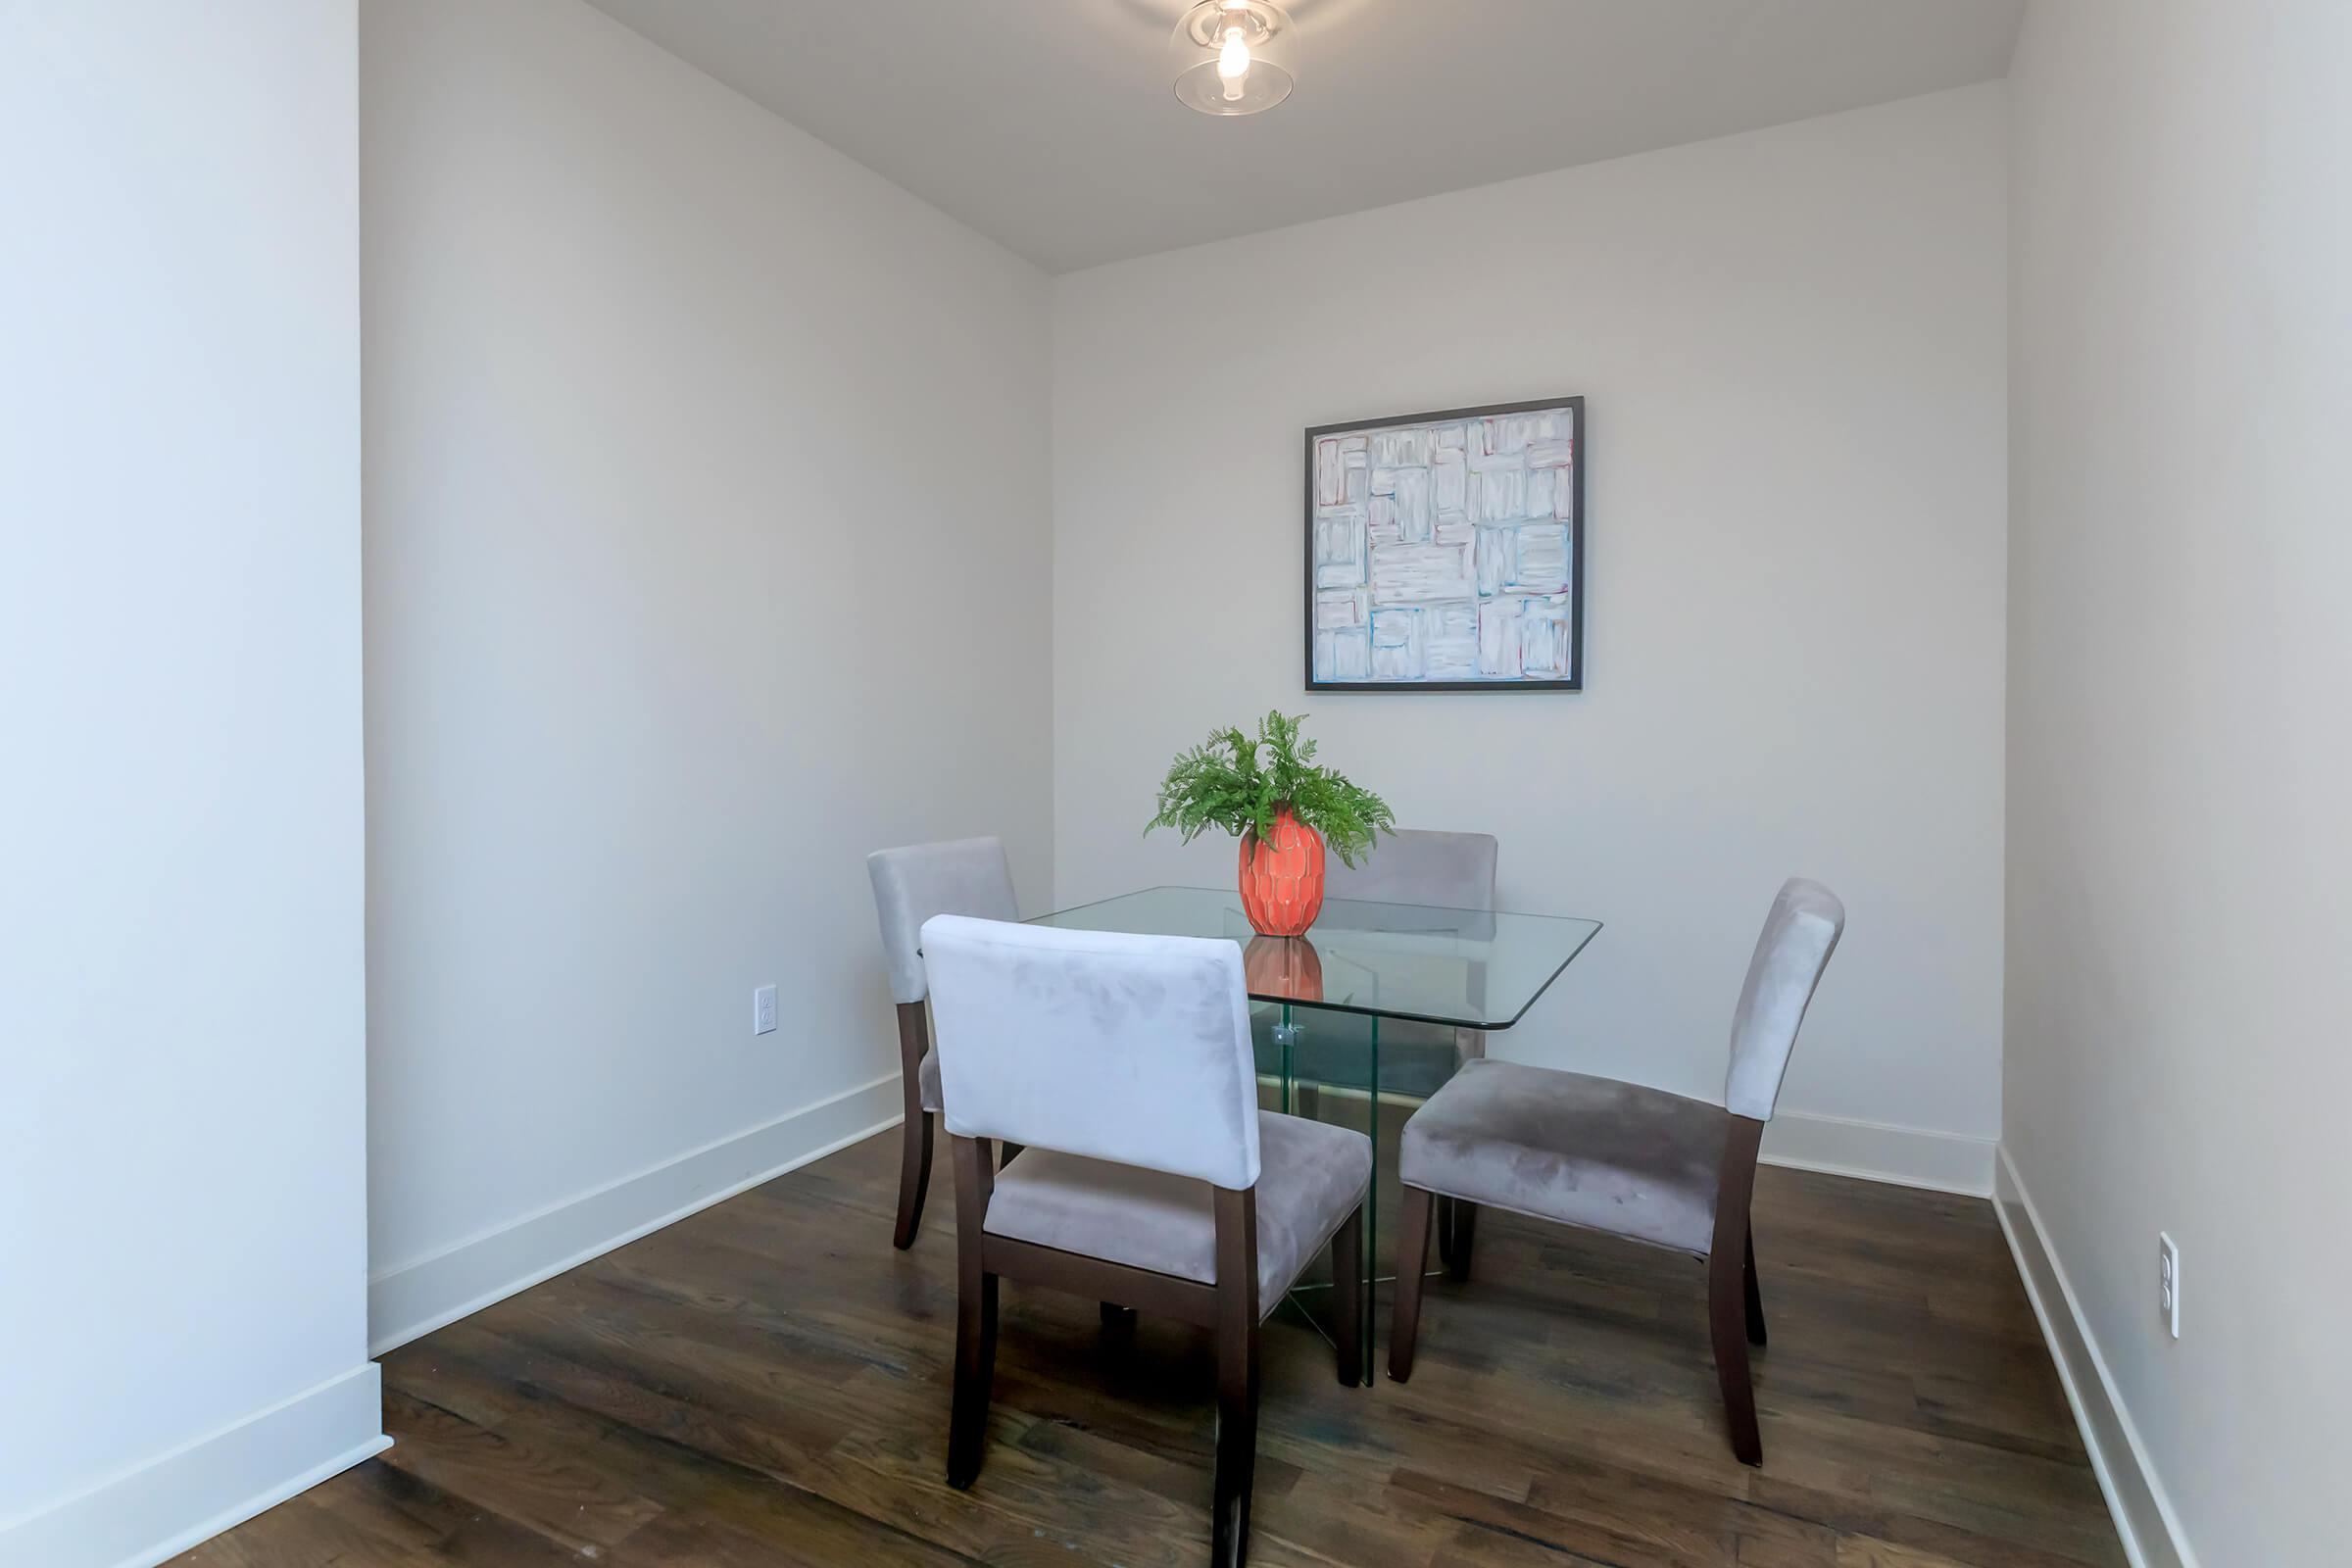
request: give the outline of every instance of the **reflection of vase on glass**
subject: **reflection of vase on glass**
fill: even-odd
[[[1262,936],[1253,937],[1245,948],[1246,985],[1250,994],[1261,997],[1276,996],[1295,1003],[1311,1004],[1322,1001],[1323,980],[1320,956],[1312,943],[1304,938]]]

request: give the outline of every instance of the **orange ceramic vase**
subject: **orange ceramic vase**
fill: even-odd
[[[1287,805],[1276,809],[1271,837],[1261,840],[1253,825],[1244,830],[1240,840],[1239,888],[1245,913],[1254,930],[1266,936],[1294,937],[1305,932],[1318,916],[1324,896],[1325,847],[1318,833],[1297,820]]]

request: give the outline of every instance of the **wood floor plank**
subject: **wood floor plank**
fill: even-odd
[[[1556,1510],[1529,1502],[1514,1502],[1481,1492],[1432,1481],[1407,1470],[1398,1473],[1398,1487],[1425,1496],[1449,1519],[1490,1535],[1539,1544],[1552,1550],[1630,1568],[1734,1568],[1739,1540],[1718,1506],[1677,1514],[1570,1508]]]
[[[1840,1541],[1835,1568],[1966,1568],[1947,1556],[1859,1537],[1848,1537]]]
[[[2125,1560],[2118,1541],[2109,1552],[2084,1558],[2037,1544],[1989,1536],[1903,1512],[1875,1499],[1817,1491],[1778,1477],[1759,1475],[1749,1482],[1750,1496],[1757,1504],[1808,1522],[1827,1525],[1843,1537],[1867,1537],[1946,1555],[1973,1568],[2081,1568],[2086,1561],[2100,1568],[2121,1568]]]
[[[873,1138],[658,1232],[393,1352],[383,1363],[391,1450],[180,1558],[197,1568],[538,1568],[592,1560],[611,1568],[740,1568],[815,1565],[1191,1568],[1206,1559],[1214,1438],[1213,1352],[1200,1330],[1148,1320],[1106,1337],[1094,1302],[1006,1287],[985,1465],[968,1492],[944,1482],[955,1314],[954,1209],[937,1191],[914,1249],[890,1247],[898,1165],[895,1133]],[[1730,1454],[1705,1325],[1703,1273],[1688,1257],[1495,1214],[1482,1222],[1470,1280],[1431,1280],[1413,1381],[1341,1388],[1326,1342],[1286,1308],[1267,1324],[1251,1560],[1265,1568],[2116,1568],[2122,1553],[1988,1203],[1770,1167],[1759,1173],[1754,1225],[1771,1344],[1754,1358],[1766,1466],[1743,1467]]]
[[[228,1531],[187,1554],[182,1561],[205,1568],[273,1568],[294,1561],[325,1568],[348,1564],[377,1564],[387,1568],[425,1568],[444,1559],[437,1550],[448,1536],[387,1508],[379,1510],[368,1498],[371,1483],[349,1473],[270,1511],[269,1529]]]
[[[520,1568],[553,1568],[581,1561],[580,1554],[514,1521],[397,1467],[378,1462],[361,1466],[298,1500],[348,1516],[381,1537],[406,1542],[431,1542],[427,1559],[434,1563],[499,1563]],[[398,1563],[406,1559],[366,1555],[356,1548],[345,1560],[351,1568],[364,1564]]]
[[[635,1493],[624,1477],[560,1458],[541,1448],[481,1427],[451,1411],[393,1389],[385,1392],[385,1423],[400,1434],[381,1461],[577,1551],[612,1546],[661,1511],[659,1505]]]

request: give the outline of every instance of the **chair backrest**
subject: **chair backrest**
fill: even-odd
[[[1067,930],[943,915],[921,928],[948,1131],[962,1137],[997,1138],[1199,1179],[1235,1191],[1253,1187],[1259,1174],[1258,1106],[1241,947],[1231,941]]]
[[[1401,829],[1381,837],[1359,866],[1349,868],[1333,856],[1327,860],[1325,888],[1327,898],[1377,903],[1426,906],[1447,910],[1477,910],[1485,919],[1431,915],[1418,923],[1428,928],[1449,930],[1477,940],[1493,937],[1498,841],[1489,834]],[[1452,1032],[1458,1054],[1465,1059],[1485,1054],[1485,1031],[1458,1028]],[[1391,1032],[1401,1038],[1436,1026],[1407,1026]],[[1415,925],[1409,917],[1398,917],[1399,926]],[[1483,997],[1483,975],[1474,982]]]
[[[1490,911],[1494,909],[1498,842],[1489,834],[1401,829],[1380,839],[1358,867],[1349,868],[1335,856],[1326,861],[1325,896],[1343,900],[1422,905]]]
[[[1773,904],[1749,965],[1733,1024],[1730,1066],[1725,1087],[1726,1108],[1735,1114],[1766,1122],[1772,1116],[1792,1047],[1816,988],[1842,932],[1846,912],[1840,901],[1825,885],[1793,877],[1784,884]]]
[[[919,933],[924,921],[937,914],[952,913],[1013,921],[1018,915],[1008,862],[1002,841],[993,836],[882,850],[869,855],[868,861],[893,999],[898,1004],[920,1003],[928,995]]]

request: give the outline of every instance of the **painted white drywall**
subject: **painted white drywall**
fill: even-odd
[[[350,0],[90,0],[90,4],[0,6],[0,1562],[71,1568],[162,1549],[188,1529],[381,1437],[373,1368],[366,1365],[359,310],[355,21]]]
[[[1027,906],[1051,892],[1048,286],[1043,274],[575,0],[370,0],[363,8],[366,364],[370,1228],[380,1342],[596,1245],[575,1216],[623,1232],[804,1152],[775,1125],[841,1100],[895,1114],[897,1051],[862,857],[886,845],[987,831],[1004,836]],[[751,1033],[753,988],[780,986],[782,1029]]]
[[[1783,1108],[1987,1140],[1997,1134],[2002,827],[2004,164],[2002,89],[1993,84],[1511,182],[1062,276],[1054,283],[1055,866],[1064,903],[1152,882],[1229,879],[1233,847],[1139,837],[1165,762],[1210,728],[1279,708],[1309,712],[1326,760],[1387,795],[1402,824],[1496,833],[1505,906],[1602,918],[1608,927],[1496,1054],[1720,1096],[1730,1012],[1762,916],[1782,878],[1800,871],[1829,881],[1850,906],[1850,928],[1795,1057]],[[1588,398],[1588,690],[1582,694],[1306,694],[1301,690],[1300,430],[1309,424],[1558,394]],[[1989,1143],[1977,1143],[1975,1185],[1989,1179]]]
[[[2352,301],[2351,100],[2352,10],[2330,0],[2075,0],[2035,6],[2020,40],[2011,86],[2014,114],[2008,972],[2003,1140],[2143,1454],[2108,1452],[2109,1466],[2140,1465],[2180,1527],[2137,1521],[2150,1563],[2180,1549],[2216,1566],[2341,1561],[2339,1424],[2352,1371],[2344,1340],[2352,1200],[2340,1152],[2352,1090],[2352,628],[2344,589],[2352,579]],[[2158,1311],[2158,1231],[2181,1246],[2183,1337],[2170,1340]]]

